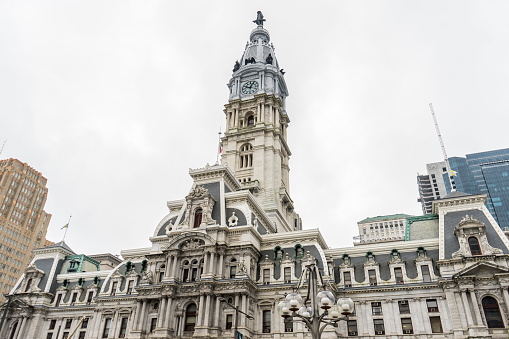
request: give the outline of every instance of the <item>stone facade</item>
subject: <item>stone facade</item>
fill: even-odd
[[[284,321],[275,306],[303,280],[303,267],[316,262],[328,289],[338,297],[350,296],[355,304],[355,312],[336,327],[326,327],[322,338],[354,337],[365,338],[506,338],[509,297],[509,242],[485,207],[486,195],[455,194],[433,202],[433,217],[413,217],[411,228],[426,227],[424,232],[413,231],[414,237],[406,241],[378,242],[343,248],[329,248],[318,229],[303,229],[289,196],[288,163],[289,152],[284,131],[289,120],[284,109],[286,86],[266,30],[260,25],[252,32],[241,62],[236,64],[230,85],[230,101],[226,107],[228,129],[223,139],[224,151],[221,164],[190,170],[193,184],[188,195],[182,199],[168,202],[168,213],[155,228],[148,247],[121,251],[122,260],[108,254],[79,256],[63,242],[35,250],[35,257],[11,292],[6,322],[0,334],[0,338],[19,339],[63,339],[73,334],[75,338],[229,338],[234,337],[235,313],[222,299],[234,305],[250,317],[239,315],[238,328],[245,338],[311,338],[309,331],[298,321]],[[88,271],[78,270],[70,262],[79,260],[93,264]],[[248,80],[242,78],[248,71],[257,74]],[[305,295],[306,282],[300,294]]]

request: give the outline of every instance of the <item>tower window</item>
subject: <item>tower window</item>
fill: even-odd
[[[250,126],[254,126],[255,122],[255,120],[253,115],[250,115],[247,119],[247,124],[248,128]]]
[[[184,331],[194,331],[195,326],[196,322],[196,310],[197,312],[196,304],[191,304],[187,307],[185,315],[185,322]]]
[[[240,162],[239,164],[240,168],[248,168],[253,166],[253,149],[252,145],[248,143],[241,146],[240,151]]]

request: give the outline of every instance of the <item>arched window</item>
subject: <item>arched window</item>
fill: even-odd
[[[488,296],[482,299],[482,305],[484,312],[488,328],[504,328],[504,324],[501,315],[498,303],[495,298],[491,297],[492,296]]]
[[[345,254],[342,255],[343,264],[348,265],[352,264],[351,263],[351,259],[349,255],[345,253]]]
[[[202,209],[197,209],[195,212],[194,219],[194,223],[193,227],[196,228],[200,227],[202,220]]]
[[[196,322],[196,313],[197,307],[196,309],[196,304],[190,304],[186,309],[185,318],[185,322],[184,331],[194,331]]]
[[[25,292],[28,292],[30,289],[32,282],[32,278],[30,278],[27,282],[25,290]]]
[[[281,247],[280,246],[276,246],[274,249],[274,258],[275,260],[279,259],[283,259],[283,251]]]
[[[476,255],[482,255],[481,249],[477,237],[470,237],[468,240],[469,245],[471,253],[471,255],[475,256]]]
[[[367,262],[368,261],[374,261],[375,259],[375,258],[374,254],[370,251],[368,251],[366,255]]]
[[[254,126],[255,122],[255,120],[254,115],[250,115],[247,119],[247,124],[248,128],[250,126]]]
[[[240,168],[248,168],[253,166],[253,148],[251,144],[247,143],[241,146],[240,151],[240,160],[239,164]]]
[[[424,247],[420,246],[421,247],[418,247],[417,251],[418,257],[425,257],[426,255],[426,251]]]
[[[393,249],[391,252],[391,255],[392,259],[398,259],[399,257],[399,253],[397,249]]]
[[[298,244],[297,245],[296,244],[294,248],[295,250],[295,257],[298,258],[302,258],[304,255],[304,251],[302,245]]]

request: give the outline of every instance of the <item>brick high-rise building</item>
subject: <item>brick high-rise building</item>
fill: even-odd
[[[14,285],[32,258],[32,250],[47,245],[45,237],[51,216],[43,210],[47,197],[46,178],[42,174],[23,162],[13,158],[0,161],[0,302],[4,300],[3,294],[9,291]]]

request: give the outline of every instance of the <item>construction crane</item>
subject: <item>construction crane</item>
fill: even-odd
[[[448,176],[451,186],[451,192],[455,191],[456,189],[453,173],[451,170],[448,158],[446,151],[441,134],[437,120],[435,114],[432,103],[429,104],[429,105],[432,116],[435,126],[438,138],[440,143],[444,158],[444,161],[446,165],[447,176]]]

